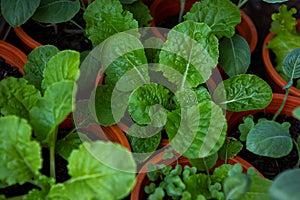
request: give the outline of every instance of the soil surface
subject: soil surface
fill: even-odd
[[[261,156],[256,155],[245,149],[247,144],[243,143],[244,146],[242,150],[238,155],[250,163],[262,173],[266,178],[273,179],[281,172],[288,169],[292,169],[296,164],[298,160],[298,155],[296,146],[294,144],[292,151],[286,156],[279,158],[272,158]],[[294,140],[297,140],[300,132],[300,121],[292,117],[284,115],[279,115],[276,121],[280,123],[287,122],[291,122],[290,133]],[[260,118],[266,118],[272,120],[273,114],[258,113],[254,115],[254,121]],[[227,133],[232,137],[239,139],[240,133],[237,126],[233,129],[232,133]]]
[[[5,78],[8,77],[12,76],[17,78],[22,77],[22,74],[19,72],[17,67],[14,67],[5,62],[5,61],[1,56],[0,58],[0,81]]]
[[[37,41],[42,44],[50,44],[55,45],[58,49],[62,50],[69,49],[75,50],[81,52],[92,49],[92,45],[90,40],[85,36],[84,31],[80,29],[80,28],[70,21],[63,23],[59,23],[55,25],[51,25],[37,22],[33,20],[29,20],[29,21],[25,23],[22,27],[27,34]],[[83,19],[83,13],[81,10],[72,20],[74,21],[82,27],[85,28],[85,23]]]

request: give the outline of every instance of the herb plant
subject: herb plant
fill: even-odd
[[[286,75],[286,76],[290,78],[288,84],[284,87],[286,90],[285,96],[281,105],[277,111],[274,115],[272,120],[259,119],[257,123],[254,123],[253,116],[249,116],[244,119],[244,123],[239,126],[240,131],[241,133],[240,140],[246,141],[246,149],[258,155],[271,157],[276,158],[282,157],[289,154],[292,149],[294,143],[299,151],[299,145],[300,137],[298,137],[297,141],[293,141],[289,132],[290,124],[289,122],[285,122],[281,124],[275,121],[277,117],[278,117],[285,105],[287,97],[288,97],[290,88],[293,84],[293,80],[300,77],[300,47],[290,52],[286,57],[283,62],[282,68]],[[299,167],[300,161],[298,161],[296,167]]]
[[[59,125],[74,109],[74,101],[77,88],[75,83],[79,76],[79,63],[80,57],[78,52],[70,50],[59,51],[55,46],[47,45],[34,49],[28,56],[28,61],[24,67],[24,78],[5,78],[0,83],[0,111],[4,116],[0,118],[0,134],[3,140],[0,145],[0,182],[1,188],[18,184],[30,183],[36,186],[29,193],[17,198],[22,199],[97,199],[101,197],[105,199],[120,199],[128,194],[134,183],[135,163],[130,153],[118,145],[97,141],[91,141],[84,135],[71,130],[69,134],[65,137],[59,135]],[[55,158],[56,152],[68,161],[68,173],[70,178],[61,183],[56,182],[57,172]],[[43,162],[49,161],[49,177],[41,172]],[[120,156],[127,161],[121,165],[117,158],[112,162],[106,159],[111,156],[116,158]],[[42,148],[49,150],[49,158],[42,155]],[[105,187],[111,185],[110,190]],[[58,141],[58,137],[63,138]]]

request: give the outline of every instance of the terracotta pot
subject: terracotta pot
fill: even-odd
[[[153,18],[152,25],[153,26],[155,27],[159,22],[173,16],[179,15],[180,9],[180,3],[179,1],[169,0],[155,0],[150,7],[150,12]],[[239,34],[245,38],[248,43],[250,47],[250,51],[253,52],[256,47],[258,38],[257,33],[256,27],[251,19],[244,11],[240,10],[242,16],[241,17],[241,23],[236,26],[236,29]],[[195,2],[199,1],[201,0],[187,0],[186,3],[184,13],[185,13],[190,10],[190,9]],[[156,31],[155,35],[159,34]],[[164,36],[158,36],[160,38]]]
[[[27,62],[27,58],[26,54],[16,47],[2,40],[0,40],[0,56],[5,59],[5,62],[14,67],[17,67],[19,72],[23,75],[24,73],[23,68],[26,62]]]
[[[143,166],[136,177],[136,183],[131,193],[130,200],[141,200],[146,199],[146,194],[144,191],[144,187],[149,184],[150,184],[150,180],[148,178],[146,173],[147,171],[147,164],[151,163],[156,164],[163,164],[167,165],[171,164],[174,167],[177,163],[177,162],[183,166],[186,165],[191,166],[190,162],[189,161],[186,157],[180,157],[176,160],[174,159],[170,160],[173,162],[169,163],[171,162],[168,160],[162,160],[162,159],[164,152],[160,152],[154,156],[146,163]],[[227,163],[232,164],[240,163],[243,167],[243,171],[246,172],[249,167],[253,167],[251,164],[239,157],[234,157],[236,158],[229,159]],[[224,162],[220,160],[218,160],[216,165],[215,167],[222,165]],[[264,176],[256,170],[262,178]],[[179,156],[179,155],[175,153],[175,155]]]
[[[14,27],[14,30],[16,34],[21,40],[24,45],[24,49],[28,52],[29,52],[36,48],[37,47],[43,45],[35,40],[25,32],[23,28],[19,27]]]
[[[90,134],[91,134],[91,137],[102,140],[107,141],[109,141],[121,144],[124,147],[131,151],[131,148],[127,138],[124,133],[119,127],[115,125],[107,127],[104,127],[97,124],[90,124],[88,127],[84,128],[80,128],[79,130],[85,133]]]
[[[266,37],[263,43],[262,51],[262,55],[265,68],[267,72],[268,77],[271,85],[277,84],[276,85],[273,89],[274,93],[275,92],[283,93],[285,91],[281,88],[287,84],[287,81],[286,81],[279,75],[275,69],[271,59],[270,56],[270,51],[272,51],[268,48],[267,47],[268,42],[273,38],[275,37],[275,34],[274,34],[270,32]],[[300,97],[300,90],[295,87],[292,86],[290,89],[290,92],[292,95]],[[300,19],[298,19],[297,22],[297,29],[300,29]]]
[[[230,113],[227,117],[228,127],[227,132],[229,133],[239,124],[243,121],[243,117],[247,116],[251,114],[253,115],[259,112],[268,113],[275,113],[281,105],[282,102],[284,97],[284,94],[273,93],[273,97],[271,102],[266,108],[259,110],[255,110],[240,112],[230,112]],[[295,108],[299,106],[300,106],[300,97],[288,96],[286,103],[283,110],[282,110],[281,114],[284,114],[288,116],[293,116],[292,113]]]

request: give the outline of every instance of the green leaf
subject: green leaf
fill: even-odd
[[[133,14],[133,18],[137,20],[139,25],[139,27],[146,27],[150,26],[149,21],[151,21],[153,19],[150,13],[150,11],[147,5],[146,5],[141,1],[137,1],[130,4],[127,4],[123,5],[125,10],[126,10],[132,13]]]
[[[55,150],[56,148],[56,151],[60,156],[66,160],[67,160],[74,149],[78,149],[80,144],[82,144],[83,141],[85,141],[89,140],[87,136],[87,135],[77,132],[71,132],[65,137],[59,140],[57,140]]]
[[[279,34],[290,33],[294,33],[296,32],[296,28],[297,22],[295,17],[292,16],[297,13],[297,12],[296,8],[292,8],[289,10],[288,11],[287,5],[283,4],[279,7],[279,9],[277,13],[273,13],[271,17],[272,17],[272,21],[270,31],[275,34],[277,35]]]
[[[220,40],[220,57],[219,62],[220,60],[220,65],[222,68],[226,73],[230,77],[240,74],[245,74],[247,71],[250,64],[250,60],[251,55],[249,46],[246,40],[241,36],[237,34],[236,33],[233,37],[229,38],[224,38]]]
[[[300,107],[298,107],[294,109],[293,112],[293,116],[299,120],[300,120]]]
[[[192,194],[192,199],[197,199],[197,196],[200,194],[206,197],[210,197],[210,193],[208,189],[211,183],[211,182],[208,175],[199,173],[201,174],[198,174],[192,175],[185,181],[186,187],[186,191],[190,192],[191,196]]]
[[[270,193],[269,193],[272,199],[273,200],[295,200],[299,199],[300,193],[299,187],[300,183],[300,169],[289,169],[291,170],[286,170],[286,171],[279,174],[274,180],[272,184],[270,189]]]
[[[165,126],[167,119],[167,113],[165,109],[159,104],[157,104],[155,105],[150,107],[149,114],[151,122],[151,125],[155,127],[161,127]]]
[[[230,158],[233,158],[242,150],[243,146],[241,142],[237,140],[231,140],[227,139],[222,147],[218,152],[218,158],[226,161]]]
[[[170,82],[175,83],[179,90],[185,88],[196,87],[208,80],[212,73],[212,69],[217,66],[219,53],[218,48],[218,38],[212,33],[210,28],[205,23],[198,23],[191,21],[186,21],[175,26],[168,34],[167,40],[163,46],[159,56],[160,60],[159,61],[160,65],[155,66],[153,70],[162,71],[164,75]]]
[[[112,125],[117,123],[121,120],[125,113],[128,104],[130,93],[128,92],[121,92],[109,85],[99,85],[96,90],[95,99],[95,101],[90,101],[94,104],[96,113],[98,121],[101,125],[107,126]]]
[[[277,122],[273,121],[264,121],[255,125],[255,126],[249,133],[247,137],[246,144],[246,149],[258,155],[271,157],[274,158],[278,158],[289,154],[293,146],[293,142],[288,129],[282,127],[282,125]]]
[[[42,86],[41,88],[42,80],[44,79],[43,74],[45,68],[48,61],[55,55],[59,52],[58,48],[52,45],[43,45],[45,46],[40,46],[36,48],[29,53],[27,57],[28,61],[24,66],[24,77],[30,84],[34,85],[37,89],[41,90]]]
[[[3,79],[0,83],[0,112],[4,115],[16,115],[23,118],[28,119],[29,119],[29,113],[30,109],[34,106],[41,97],[41,95],[39,91],[32,85],[28,84],[28,83],[25,79],[21,78],[7,77],[9,78]]]
[[[196,105],[201,102],[206,101],[211,101],[211,98],[209,93],[206,88],[205,88],[201,86],[201,87],[194,89],[188,89],[180,90],[176,92],[175,101],[177,105],[178,108],[182,107],[183,108],[189,107],[193,105]]]
[[[233,169],[234,165],[227,164],[223,164],[221,165],[216,168],[215,169],[212,176],[211,177],[212,182],[215,183],[221,183],[228,177],[229,171]]]
[[[227,177],[224,181],[224,183],[223,187],[226,196],[226,200],[237,200],[239,199],[246,194],[247,191],[249,190],[251,181],[250,177],[249,177],[245,174],[237,174],[239,175],[235,175]]]
[[[86,127],[91,123],[96,123],[94,116],[89,106],[90,101],[86,99],[82,100],[77,100],[76,103],[76,107],[72,114],[72,117],[74,122],[77,129],[80,128]]]
[[[248,116],[243,118],[243,120],[244,122],[239,125],[238,128],[241,134],[239,139],[242,141],[246,141],[247,136],[250,131],[252,130],[255,125],[254,121],[253,120],[253,116],[251,115]]]
[[[283,70],[286,76],[287,75],[291,80],[295,78],[300,78],[300,48],[299,48],[292,50],[285,58],[283,62]]]
[[[239,10],[235,4],[228,0],[202,0],[204,1],[194,3],[192,7],[188,13],[184,17],[185,20],[192,20],[198,22],[203,22],[209,25],[214,33],[220,38],[223,36],[225,36],[229,38],[233,36],[235,32],[235,26],[241,22],[241,15]]]
[[[138,26],[138,22],[134,19],[132,14],[127,11],[123,11],[121,3],[117,0],[108,1],[106,0],[96,0],[90,4],[86,9],[83,16],[86,23],[86,33],[88,37],[92,42],[95,45],[99,44],[111,36],[117,33],[129,30],[131,30],[131,33],[137,36],[139,35],[137,31]]]
[[[206,169],[211,169],[214,165],[215,167],[218,158],[218,154],[216,153],[214,154],[213,154],[207,157],[203,158],[194,159],[190,159],[190,163],[193,164],[191,165],[197,168],[197,170],[202,171],[206,171]]]
[[[121,199],[125,197],[129,194],[135,183],[135,179],[136,165],[130,152],[119,144],[115,144],[110,142],[96,141],[97,142],[83,143],[78,150],[74,150],[69,158],[68,168],[71,179],[70,179],[62,184],[59,184],[51,188],[48,196],[51,200],[57,198],[64,199],[78,199],[79,197],[82,199],[106,199]]]
[[[9,185],[12,185],[17,183],[22,184],[31,180],[34,175],[38,174],[42,166],[41,149],[39,143],[35,141],[31,141],[32,130],[30,126],[26,120],[19,118],[15,116],[9,116],[5,117],[0,117],[0,136],[4,142],[0,142],[0,180],[3,181]]]
[[[30,122],[35,132],[34,132],[38,139],[42,141],[49,139],[48,137],[52,134],[60,123],[72,112],[74,107],[74,103],[73,90],[76,91],[76,87],[72,81],[62,81],[53,84],[47,88],[44,95],[36,104],[30,111]]]
[[[150,113],[151,107],[156,105],[158,104],[165,108],[167,108],[169,104],[170,98],[170,91],[161,85],[159,85],[155,83],[150,83],[152,84],[147,84],[142,86],[137,89],[131,94],[129,99],[128,110],[130,114],[132,119],[139,124],[142,125],[150,124],[151,123],[151,119],[149,115]],[[160,110],[162,109],[164,108],[160,108]]]
[[[42,83],[42,88],[45,89],[51,85],[57,82],[68,80],[75,82],[78,78],[79,76],[79,72],[80,56],[79,52],[71,50],[65,50],[60,52],[55,55],[48,61],[45,69],[44,70],[44,79]]]
[[[279,3],[286,2],[289,0],[263,0],[264,2],[271,3]]]
[[[32,17],[34,20],[45,23],[59,23],[66,22],[70,20],[79,12],[80,8],[80,0],[65,1],[55,0],[41,0],[40,6],[38,8]]]
[[[138,130],[140,131],[138,135],[136,133],[134,134],[130,134],[131,130],[131,129],[135,124],[130,127],[129,132],[127,135],[127,137],[131,146],[132,150],[134,153],[134,157],[137,161],[138,162],[144,162],[147,158],[153,154],[158,147],[161,141],[161,136],[160,129],[156,129],[152,127],[149,134],[147,132],[148,129],[146,130],[141,127]],[[136,136],[131,136],[134,135]]]
[[[26,22],[29,18],[31,18],[34,13],[38,7],[40,3],[40,0],[34,0],[36,1],[28,0],[24,0],[20,1],[16,0],[1,0],[1,12],[4,18],[9,24],[10,25],[14,27],[16,26],[20,26]]]
[[[184,109],[173,111],[168,114],[168,120],[166,126],[166,131],[171,144],[174,149],[178,152],[184,155],[190,159],[201,158],[206,157],[215,153],[220,149],[224,142],[226,133],[227,125],[226,120],[222,112],[221,108],[212,102],[208,101],[205,101],[195,106],[188,107]],[[219,123],[214,123],[217,121]]]
[[[255,75],[246,74],[242,74],[227,79],[220,83],[214,91],[213,95],[216,102],[223,108],[227,110],[237,112],[249,110],[253,110],[265,108],[271,101],[272,97],[272,89],[264,80],[259,77]]]
[[[253,199],[254,200],[259,199],[270,200],[269,189],[272,183],[272,181],[266,178],[262,178],[262,177],[256,175],[252,175],[251,177],[250,175],[251,180],[251,184],[249,189],[247,193],[240,199],[243,200],[249,200]]]
[[[119,1],[123,4],[131,4],[137,1],[138,0],[121,0]]]

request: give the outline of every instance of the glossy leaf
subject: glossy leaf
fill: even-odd
[[[300,183],[300,169],[292,169],[288,170],[285,170],[287,171],[281,173],[276,177],[275,177],[274,181],[271,186],[270,191],[270,195],[272,199],[273,200],[295,200],[299,199],[300,193],[299,187]]]
[[[290,78],[292,79],[296,78],[300,78],[300,48],[298,48],[293,50],[286,56],[286,57],[283,62],[283,70],[286,75]]]
[[[278,158],[289,154],[293,146],[293,142],[291,137],[289,133],[289,129],[284,127],[277,122],[273,121],[264,121],[255,125],[253,129],[249,133],[247,137],[246,144],[246,149],[258,155],[271,157],[274,158]]]
[[[175,97],[176,103],[178,108],[184,107],[183,108],[189,107],[193,105],[196,105],[201,102],[206,101],[210,101],[211,99],[210,95],[207,90],[207,89],[203,87],[198,87],[200,88],[192,89],[186,89],[177,91]]]
[[[48,61],[55,55],[59,52],[58,48],[52,45],[43,45],[45,46],[40,46],[36,48],[29,53],[27,57],[28,61],[24,66],[24,77],[29,83],[34,85],[37,89],[41,90],[42,79],[43,80],[44,79],[43,74],[45,68]]]
[[[17,183],[22,184],[31,180],[38,173],[42,166],[41,148],[38,142],[31,140],[32,134],[32,130],[30,126],[26,120],[19,118],[15,116],[8,116],[0,118],[0,136],[4,142],[0,142],[0,178],[1,182],[3,181],[9,185],[12,185]]]
[[[240,74],[245,74],[250,64],[250,55],[251,55],[249,46],[247,42],[242,36],[235,34],[233,37],[229,38],[224,38],[220,40],[220,55],[219,62],[220,60],[220,65],[225,72],[230,77]]]
[[[80,8],[80,0],[71,0],[73,1],[67,0],[62,0],[64,1],[58,0],[41,0],[40,6],[38,8],[32,17],[34,20],[45,23],[59,23],[66,22],[70,20],[79,12]]]
[[[149,7],[146,5],[141,1],[137,1],[133,0],[136,1],[129,4],[125,4],[123,5],[125,9],[126,10],[127,10],[133,14],[133,18],[137,20],[139,25],[139,27],[146,27],[150,26],[149,20],[150,21],[153,19],[150,13]]]
[[[227,177],[224,181],[224,186],[223,184],[225,194],[227,200],[232,199],[239,199],[244,195],[245,195],[248,190],[249,190],[251,181],[250,177],[249,177],[245,174],[237,174],[239,175],[235,175]]]
[[[220,38],[223,36],[229,37],[228,38],[233,36],[235,32],[235,26],[241,22],[241,15],[239,10],[235,4],[228,0],[202,0],[204,1],[194,3],[192,7],[188,13],[184,17],[185,20],[192,20],[198,22],[203,22],[209,25],[214,33]]]
[[[29,119],[29,112],[31,109],[37,102],[41,97],[41,95],[39,91],[32,85],[28,84],[28,83],[25,79],[21,78],[7,77],[9,78],[3,79],[0,83],[0,112],[4,115],[16,115],[23,118],[28,119]]]
[[[141,125],[151,124],[151,119],[149,115],[149,112],[152,106],[158,104],[165,108],[167,108],[169,103],[170,97],[170,91],[162,86],[155,83],[150,84],[144,85],[140,87],[132,93],[129,99],[128,110],[130,114],[132,119],[137,123]]]
[[[30,111],[30,122],[34,130],[34,132],[38,139],[42,141],[49,139],[48,137],[53,133],[58,125],[73,111],[74,105],[74,101],[73,90],[76,90],[76,87],[72,81],[62,81],[53,84],[47,88],[44,95],[36,104]]]
[[[168,115],[168,120],[166,126],[166,131],[171,144],[174,149],[178,152],[184,155],[190,159],[203,158],[211,155],[215,153],[220,149],[224,142],[225,138],[227,125],[226,120],[220,108],[212,102],[206,101],[199,104],[199,105],[188,107],[184,109],[173,111]],[[214,122],[218,121],[218,123]]]
[[[136,165],[130,152],[126,149],[118,144],[115,144],[110,142],[96,141],[97,142],[85,143],[80,146],[79,150],[74,150],[69,158],[68,170],[71,177],[68,181],[58,184],[51,188],[48,198],[53,199],[57,198],[64,199],[78,199],[79,196],[83,199],[97,199],[101,196],[101,199],[121,199],[125,197],[129,194],[135,183],[135,179]]]
[[[218,85],[213,94],[214,96],[214,100],[222,107],[227,110],[237,112],[249,110],[261,109],[266,107],[270,102],[272,98],[272,90],[270,86],[262,79],[255,75],[246,74],[242,74],[230,78],[225,80]]]
[[[136,29],[131,32],[138,37],[137,27],[138,29],[138,22],[134,19],[132,14],[127,11],[123,11],[121,3],[117,0],[108,1],[104,0],[96,0],[90,4],[86,9],[84,13],[84,19],[86,23],[86,33],[88,37],[92,42],[95,45],[99,44],[111,36],[117,33],[129,30]]]
[[[210,28],[205,23],[198,23],[191,21],[186,21],[175,26],[168,34],[167,40],[164,44],[160,53],[159,58],[159,65],[153,68],[157,71],[162,71],[164,76],[171,82],[176,84],[179,90],[186,88],[195,87],[209,79],[212,73],[212,69],[217,66],[219,53],[218,48],[218,38],[212,33]]]
[[[40,3],[40,0],[34,0],[36,1],[28,0],[21,0],[23,1],[15,0],[1,0],[1,12],[4,18],[9,24],[10,25],[14,27],[16,26],[20,26],[26,22],[29,18],[31,18],[34,13],[38,7]]]
[[[211,182],[209,178],[206,174],[204,174],[198,173],[200,174],[195,174],[190,176],[187,181],[185,181],[186,186],[186,190],[191,193],[192,197],[192,199],[197,199],[197,196],[200,194],[206,197],[210,197],[210,193],[208,189]]]
[[[45,69],[44,70],[44,79],[42,83],[42,88],[45,89],[51,85],[57,82],[68,80],[75,82],[78,78],[79,76],[79,72],[80,56],[79,52],[71,50],[65,50],[60,52],[55,55],[48,61]]]

